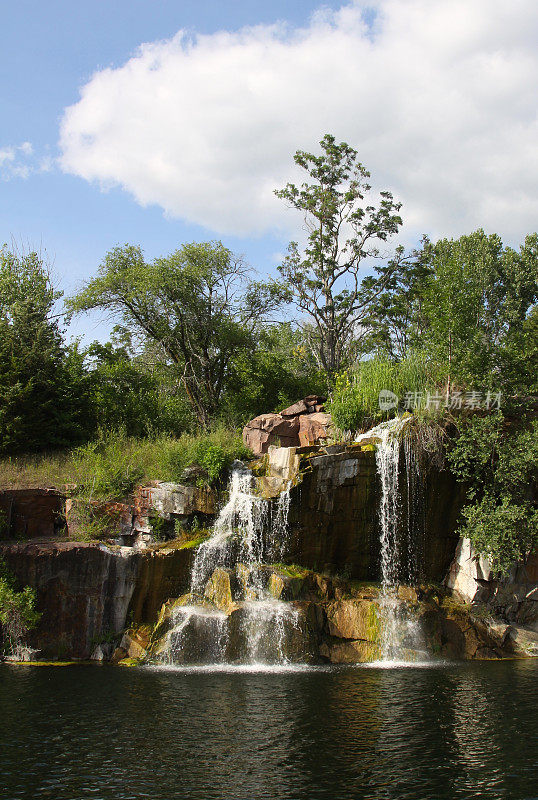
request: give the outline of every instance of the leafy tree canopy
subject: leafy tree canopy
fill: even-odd
[[[263,319],[277,307],[284,294],[275,282],[264,284],[253,280],[243,261],[219,242],[186,244],[170,255],[147,263],[140,248],[128,245],[117,247],[108,253],[96,276],[68,305],[72,312],[103,309],[120,318],[127,327],[148,341],[157,344],[166,358],[177,370],[198,422],[206,428],[219,407],[233,357],[239,352],[253,349],[255,332]]]
[[[326,134],[320,142],[322,153],[317,155],[298,150],[294,157],[295,163],[307,173],[310,181],[299,186],[289,183],[275,194],[303,214],[308,235],[307,243],[302,253],[297,242],[290,242],[287,257],[279,269],[298,308],[307,318],[304,326],[312,351],[331,385],[335,375],[356,355],[361,336],[361,327],[369,316],[372,303],[379,295],[403,259],[403,249],[398,249],[395,258],[386,265],[374,267],[375,276],[360,277],[365,260],[382,258],[380,247],[398,231],[401,221],[399,214],[400,206],[388,191],[381,191],[377,200],[371,200],[370,174],[358,160],[358,152],[344,142],[337,144],[334,136]]]

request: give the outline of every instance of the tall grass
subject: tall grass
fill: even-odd
[[[135,485],[153,481],[182,481],[185,468],[193,464],[199,466],[200,480],[210,484],[218,482],[234,459],[252,457],[251,453],[243,444],[239,432],[223,428],[218,428],[210,432],[196,435],[184,434],[177,438],[164,435],[142,439],[127,436],[123,431],[103,432],[93,441],[71,451],[35,456],[10,458],[0,461],[0,489],[32,487],[64,487],[72,484],[74,494],[94,499],[119,499],[130,493]]]
[[[382,412],[379,405],[379,395],[382,390],[388,390],[394,393],[402,403],[408,393],[425,395],[429,391],[433,394],[437,380],[431,364],[421,356],[416,354],[398,363],[381,357],[358,363],[354,371],[338,376],[330,404],[330,409],[335,425],[342,431],[356,431],[365,425],[394,415],[394,411]]]

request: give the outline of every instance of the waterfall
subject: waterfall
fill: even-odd
[[[272,503],[257,495],[255,478],[243,465],[237,464],[231,474],[228,489],[228,500],[221,510],[209,538],[198,546],[192,568],[189,595],[171,613],[172,627],[160,656],[161,662],[176,664],[223,664],[227,663],[266,664],[288,664],[290,650],[300,651],[298,612],[293,604],[274,598],[268,588],[270,570],[267,565],[283,556],[287,544],[290,485]]]
[[[357,442],[376,441],[376,465],[381,487],[379,512],[381,589],[379,599],[381,623],[381,662],[396,663],[416,660],[417,653],[424,656],[420,625],[399,597],[399,585],[415,583],[419,574],[419,539],[416,529],[414,510],[414,494],[418,473],[418,464],[406,429],[412,417],[402,416],[381,424],[357,438]],[[406,500],[407,511],[404,525],[399,483],[400,477],[400,452],[403,439],[407,485]]]

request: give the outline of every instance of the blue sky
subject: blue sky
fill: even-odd
[[[5,5],[0,35],[1,47],[0,95],[2,99],[2,128],[0,148],[29,141],[40,157],[57,157],[58,126],[64,108],[78,100],[80,88],[96,70],[124,63],[142,42],[170,38],[182,27],[202,34],[262,23],[272,23],[281,19],[301,25],[320,4],[312,0],[273,0],[269,3],[249,0],[168,0],[95,0],[91,2],[23,0]],[[10,243],[12,239],[26,247],[46,249],[61,287],[69,292],[94,273],[104,254],[117,243],[141,243],[149,258],[170,251],[183,242],[213,238],[216,234],[204,227],[165,217],[159,206],[141,207],[119,188],[103,192],[96,186],[54,169],[22,179],[13,178],[0,184],[0,207],[3,241]],[[273,267],[272,253],[282,248],[283,242],[271,236],[252,239],[218,234],[230,248],[246,254],[251,264],[262,271]],[[106,335],[107,327],[87,318],[72,325],[73,331],[91,338]]]
[[[186,241],[220,238],[262,272],[273,270],[289,239],[300,235],[300,221],[275,201],[271,191],[292,176],[292,154],[296,148],[312,149],[327,130],[355,145],[379,188],[392,188],[404,204],[404,242],[414,242],[424,231],[432,235],[459,235],[480,226],[497,231],[514,244],[534,228],[538,209],[537,106],[536,102],[538,9],[533,0],[518,0],[515,14],[500,0],[345,0],[321,3],[314,1],[233,2],[150,0],[39,2],[5,3],[0,36],[2,123],[0,138],[0,196],[3,240],[45,249],[62,288],[69,292],[94,273],[105,252],[117,243],[139,243],[150,257],[168,252]],[[107,328],[91,318],[76,322],[72,332],[104,337]]]

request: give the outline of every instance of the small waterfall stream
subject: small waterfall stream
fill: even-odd
[[[400,598],[400,584],[414,584],[419,576],[419,554],[420,537],[417,533],[413,505],[418,463],[409,439],[406,435],[411,416],[401,416],[381,424],[358,437],[356,442],[376,440],[376,465],[381,487],[381,494],[379,512],[381,590],[379,600],[381,623],[381,661],[388,664],[415,661],[426,656],[419,623]],[[404,524],[400,487],[400,456],[403,441],[407,485],[406,500],[407,512]]]
[[[169,663],[192,664],[214,664],[237,663],[266,665],[271,664],[285,665],[289,662],[290,640],[299,639],[298,613],[293,604],[273,598],[268,586],[268,570],[263,566],[276,561],[282,556],[287,541],[290,489],[289,484],[272,504],[256,494],[256,479],[244,466],[238,465],[232,472],[228,488],[229,496],[216,521],[211,536],[197,548],[192,570],[188,602],[177,606],[172,613],[172,629],[168,635],[168,647],[161,655],[161,660]],[[208,605],[208,601],[222,605],[220,609]]]

